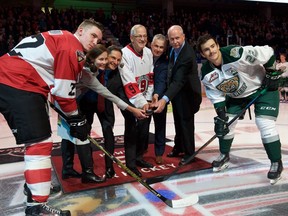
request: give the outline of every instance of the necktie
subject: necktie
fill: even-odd
[[[100,113],[104,112],[105,108],[105,98],[99,94],[98,95],[97,108],[99,113]],[[99,76],[99,80],[101,84],[105,86],[105,82],[104,77],[105,72],[103,71],[102,71]]]

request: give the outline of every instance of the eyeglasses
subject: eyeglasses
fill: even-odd
[[[147,35],[134,35],[134,37],[138,39],[143,39],[141,38],[146,39],[147,39]]]

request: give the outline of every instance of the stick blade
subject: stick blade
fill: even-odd
[[[191,206],[198,203],[199,199],[199,196],[197,194],[193,194],[189,196],[182,199],[175,200],[171,200],[171,206],[169,207],[176,208],[181,208]]]
[[[162,182],[168,179],[170,176],[166,177],[168,176],[155,176],[157,177],[148,178],[144,181],[149,185],[157,183]]]

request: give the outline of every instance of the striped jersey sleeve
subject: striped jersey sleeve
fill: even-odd
[[[18,89],[39,93],[43,95],[47,98],[49,93],[58,103],[61,109],[67,114],[75,112],[77,110],[75,85],[80,78],[85,59],[82,46],[78,39],[71,33],[67,31],[53,30],[35,35],[25,38],[14,47],[11,51],[0,58],[0,83],[2,83]]]

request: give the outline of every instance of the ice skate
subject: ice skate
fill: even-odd
[[[281,178],[281,174],[283,170],[283,165],[281,160],[277,162],[272,162],[271,165],[270,169],[267,175],[268,179],[270,179],[270,184],[273,185],[277,183]]]
[[[40,216],[38,215],[47,216],[71,216],[71,214],[69,210],[63,210],[57,209],[48,205],[45,203],[40,203],[32,202],[34,203],[30,203],[31,205],[28,204],[25,211],[26,216]]]
[[[229,161],[230,159],[229,154],[223,154],[221,153],[219,157],[215,160],[212,163],[213,168],[213,172],[219,172],[223,170],[224,170],[229,167]]]

